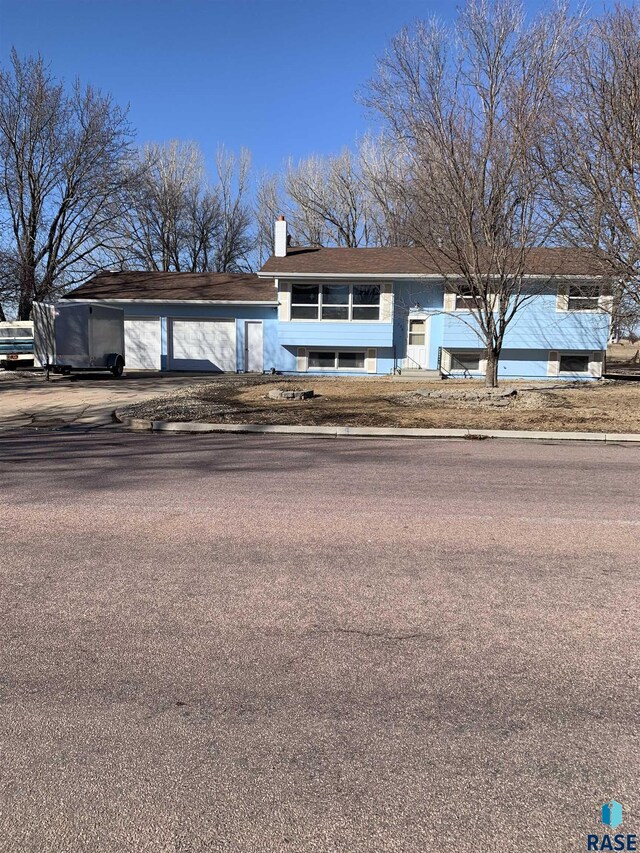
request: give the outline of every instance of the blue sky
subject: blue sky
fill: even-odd
[[[449,19],[455,12],[454,4],[440,0],[207,0],[0,0],[0,58],[4,65],[13,44],[21,54],[41,53],[51,64],[54,74],[70,80],[77,77],[111,93],[120,105],[130,104],[130,118],[140,142],[179,139],[198,141],[211,168],[219,144],[236,151],[243,145],[251,150],[256,171],[277,169],[289,154],[297,158],[314,153],[331,153],[353,143],[372,123],[354,94],[375,71],[375,59],[404,24],[436,14]]]

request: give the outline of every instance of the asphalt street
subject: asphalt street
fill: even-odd
[[[209,435],[158,435],[69,430],[4,432],[0,442],[0,851],[434,851],[583,851],[588,833],[603,833],[599,805],[614,797],[624,805],[623,832],[640,832],[638,582],[640,448],[634,446],[525,443],[502,441],[379,441]]]

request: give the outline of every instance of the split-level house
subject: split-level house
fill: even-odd
[[[257,274],[177,273],[103,273],[66,296],[125,308],[126,360],[128,369],[203,370],[211,371],[383,375],[400,372],[416,375],[483,376],[486,362],[484,346],[464,291],[442,255],[413,248],[329,248],[289,247],[284,220],[276,222],[274,253]],[[591,379],[601,377],[610,326],[610,282],[598,272],[588,254],[565,248],[530,249],[524,282],[530,294],[507,330],[499,366],[499,377]]]

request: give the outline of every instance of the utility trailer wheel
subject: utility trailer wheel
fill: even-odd
[[[122,376],[124,367],[124,361],[121,356],[117,356],[111,369],[112,374],[115,378],[119,378]]]

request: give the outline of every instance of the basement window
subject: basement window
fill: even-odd
[[[308,369],[343,370],[363,370],[365,367],[365,352],[345,351],[310,351],[308,357]]]
[[[589,373],[589,354],[561,354],[559,360],[559,374],[568,373]]]
[[[479,372],[480,368],[480,359],[481,357],[479,352],[459,352],[450,352],[451,360],[451,365],[450,369],[453,371],[458,371]]]

